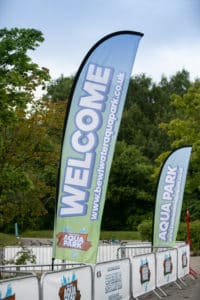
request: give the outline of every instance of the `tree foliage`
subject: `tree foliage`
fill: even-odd
[[[167,133],[173,141],[171,145],[172,148],[176,148],[187,145],[192,145],[192,152],[187,180],[185,199],[183,209],[183,218],[186,209],[189,209],[191,216],[191,220],[195,220],[200,218],[200,183],[199,185],[200,173],[199,163],[200,157],[200,122],[199,118],[200,110],[200,81],[198,80],[192,84],[185,94],[180,95],[174,94],[171,97],[171,103],[172,107],[176,110],[176,118],[172,119],[169,123],[161,123],[160,127],[167,131]]]
[[[47,88],[47,93],[44,98],[47,99],[47,98],[53,102],[62,101],[67,101],[69,97],[71,90],[73,81],[73,77],[67,78],[62,75],[57,79],[51,81]]]
[[[148,159],[142,155],[135,145],[128,145],[124,142],[118,142],[116,146],[115,156],[113,161],[109,183],[103,221],[103,228],[115,230],[124,228],[129,229],[136,229],[138,223],[142,221],[147,215],[152,216],[152,204],[153,202],[151,180],[150,179],[152,172],[152,166]],[[111,214],[112,211],[112,218]]]
[[[14,28],[10,30],[6,29],[0,29],[0,104],[1,108],[0,113],[0,117],[1,123],[6,123],[13,120],[11,119],[15,117],[16,108],[21,109],[25,109],[27,104],[31,102],[33,98],[33,91],[40,85],[44,85],[45,81],[49,79],[48,73],[39,68],[37,64],[33,63],[31,59],[26,53],[30,50],[35,50],[44,39],[41,32],[34,29],[22,29]]]
[[[37,229],[53,229],[57,178],[63,132],[64,119],[74,77],[66,78],[62,75],[57,79],[49,82],[46,95],[38,101],[34,101],[34,90],[40,85],[44,86],[50,78],[48,72],[33,62],[27,54],[31,50],[35,50],[44,39],[42,33],[34,29],[4,29],[0,30],[0,161],[1,172],[0,177],[0,228],[8,231],[13,228],[16,221],[19,225],[21,230],[28,228]],[[181,70],[170,78],[162,77],[159,83],[155,83],[151,78],[143,74],[131,78],[109,179],[102,223],[102,228],[116,230],[126,229],[130,230],[136,229],[138,224],[146,220],[152,220],[154,207],[158,174],[166,155],[173,149],[180,146],[191,144],[193,149],[187,182],[184,209],[187,205],[192,213],[192,219],[200,218],[199,194],[200,190],[199,180],[200,176],[199,168],[200,150],[199,136],[200,85],[199,81],[192,83],[186,70]]]
[[[42,32],[32,29],[19,29],[15,28],[9,30],[5,28],[0,30],[0,124],[0,167],[1,171],[0,182],[0,209],[1,213],[0,226],[7,229],[13,222],[18,221],[21,225],[32,222],[36,216],[43,214],[44,210],[40,203],[40,199],[35,196],[35,185],[30,175],[31,163],[33,163],[33,156],[35,153],[34,145],[35,147],[34,138],[39,144],[38,137],[34,136],[35,132],[35,127],[32,131],[30,124],[31,119],[27,119],[26,109],[28,104],[32,105],[34,90],[40,85],[44,86],[45,81],[49,79],[49,75],[30,59],[27,53],[30,50],[35,50],[43,40]]]

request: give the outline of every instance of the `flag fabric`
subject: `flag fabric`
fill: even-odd
[[[192,147],[190,146],[179,148],[172,152],[167,158],[162,167],[158,183],[156,201],[154,220],[153,241],[153,247],[172,247],[175,245],[180,219],[181,211],[186,179]]]
[[[57,192],[57,206],[54,227],[54,236],[53,257],[71,261],[91,263],[95,263],[97,254],[102,216],[105,199],[108,180],[116,141],[130,78],[139,42],[143,34],[141,33],[129,31],[122,31],[113,33],[105,37],[96,43],[88,53],[82,63],[76,76],[70,99],[70,104],[67,112],[63,137]]]

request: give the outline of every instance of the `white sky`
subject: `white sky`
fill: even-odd
[[[31,56],[35,62],[50,69],[50,74],[54,80],[62,74],[66,76],[74,75],[78,69],[83,59],[91,47],[100,39],[107,34],[120,30],[132,30],[144,33],[144,35],[140,42],[133,70],[133,75],[144,73],[149,76],[155,81],[160,81],[162,73],[168,77],[185,68],[190,74],[192,80],[200,76],[200,0],[56,0],[0,0],[0,28],[10,28],[14,27],[23,28],[34,28],[42,31],[45,40],[37,50],[31,53]]]

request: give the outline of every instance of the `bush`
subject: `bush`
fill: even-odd
[[[191,249],[192,251],[196,251],[200,250],[200,220],[197,220],[190,223],[190,231]],[[140,235],[141,240],[144,241],[152,241],[152,221],[147,220],[138,225],[138,231]],[[186,223],[180,223],[178,232],[176,241],[187,241],[187,230]]]
[[[190,223],[190,233],[191,249],[192,251],[196,251],[200,250],[200,221],[198,220],[197,220]],[[187,241],[187,230],[186,223],[181,223],[179,227],[178,235],[176,240]]]
[[[8,264],[23,265],[31,263],[34,264],[36,263],[36,256],[31,252],[33,251],[29,249],[24,246],[21,246],[20,250],[17,252],[14,258],[3,262],[3,264]]]
[[[177,236],[177,241],[186,241],[187,239],[187,232],[186,223],[182,223],[184,222],[180,223]]]
[[[191,250],[196,251],[196,250],[200,250],[200,222],[199,220],[195,220],[197,221],[191,222],[190,227],[191,244]]]
[[[147,220],[143,221],[143,222],[139,224],[137,228],[140,235],[141,240],[144,241],[151,241],[152,239],[152,221],[150,220]]]

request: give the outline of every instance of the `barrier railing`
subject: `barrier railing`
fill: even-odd
[[[150,243],[145,243],[144,246],[140,245],[136,245],[132,246],[133,245],[127,246],[126,245],[118,247],[117,252],[117,257],[118,259],[127,257],[130,258],[131,258],[138,255],[144,254],[151,253],[151,248],[152,248]]]
[[[32,300],[39,300],[39,283],[37,277],[34,275],[25,275],[27,276],[12,278],[1,280],[0,281],[0,299],[4,300],[12,300],[19,299],[23,300],[27,299]]]
[[[183,277],[188,274],[189,274],[190,260],[190,250],[189,245],[186,245],[178,248],[177,249],[177,256],[178,254],[177,261],[178,266],[177,264],[178,269],[177,270],[177,275],[179,279]]]
[[[10,272],[11,273],[21,274],[31,273],[29,272],[38,274],[37,275],[41,274],[41,276],[44,272],[51,271],[52,271],[52,264],[40,264],[42,265],[36,264],[33,264],[29,265],[4,265],[0,266],[0,274],[2,274]],[[62,270],[65,269],[69,269],[74,267],[81,266],[85,265],[86,264],[78,263],[70,263],[72,264],[65,263],[62,263],[58,264],[54,264],[54,271]]]
[[[156,252],[155,256],[156,262],[155,266],[156,274],[156,286],[166,297],[166,294],[163,289],[160,288],[172,282],[176,282],[177,280],[177,249],[175,248],[173,249],[167,250],[160,252]],[[180,288],[179,284],[176,285]]]
[[[82,267],[74,268],[66,270],[53,272],[48,272],[44,274],[41,279],[41,300],[57,299],[66,300],[64,299],[89,300],[93,300],[92,296],[93,290],[93,275],[91,266],[84,266]]]
[[[144,246],[144,248],[134,246],[134,252],[129,245],[127,248],[124,246],[118,248],[117,252],[118,256],[123,255],[129,255],[129,257],[98,263],[95,266],[75,264],[60,264],[54,265],[54,271],[51,271],[51,264],[44,265],[50,270],[45,270],[40,280],[37,278],[40,265],[35,265],[36,269],[34,274],[28,274],[24,277],[16,278],[7,278],[0,281],[0,299],[12,300],[16,298],[5,298],[9,295],[17,295],[16,299],[26,300],[28,291],[36,290],[34,296],[36,300],[57,299],[106,300],[118,299],[123,300],[128,300],[132,297],[136,298],[150,292],[154,292],[160,299],[161,297],[158,291],[162,292],[166,296],[163,287],[173,282],[177,284],[177,287],[181,288],[177,281],[182,279],[189,274],[190,252],[188,245],[179,244],[176,247],[149,253],[150,246]],[[34,269],[34,265],[28,265],[18,266],[0,266],[0,274],[16,276],[19,271],[27,272]],[[135,255],[139,248],[143,253],[139,255]],[[39,288],[40,293],[36,294]],[[30,281],[26,278],[32,278]],[[59,270],[55,269],[57,266]],[[33,298],[27,297],[31,300]]]
[[[135,299],[136,298],[144,294],[155,290],[156,286],[155,262],[155,256],[152,252],[150,254],[135,256],[131,258],[131,279],[132,295]]]
[[[51,264],[52,262],[52,246],[28,246],[27,249],[31,251],[31,254],[35,256],[36,258],[36,264],[42,265]],[[117,250],[121,244],[119,243],[113,243],[108,244],[100,244],[98,248],[97,261],[97,263],[112,260],[117,258]],[[2,260],[6,260],[7,261],[11,260],[15,257],[16,257],[18,252],[20,251],[21,247],[17,246],[6,246],[8,247],[4,247],[2,255],[3,256]],[[58,264],[62,263],[62,260],[56,259],[54,264]],[[65,261],[65,263],[69,263],[71,262]]]
[[[93,299],[97,300],[108,299],[130,299],[131,282],[130,279],[130,261],[127,257],[126,259],[118,260],[107,262],[96,264],[94,268],[94,291]]]

